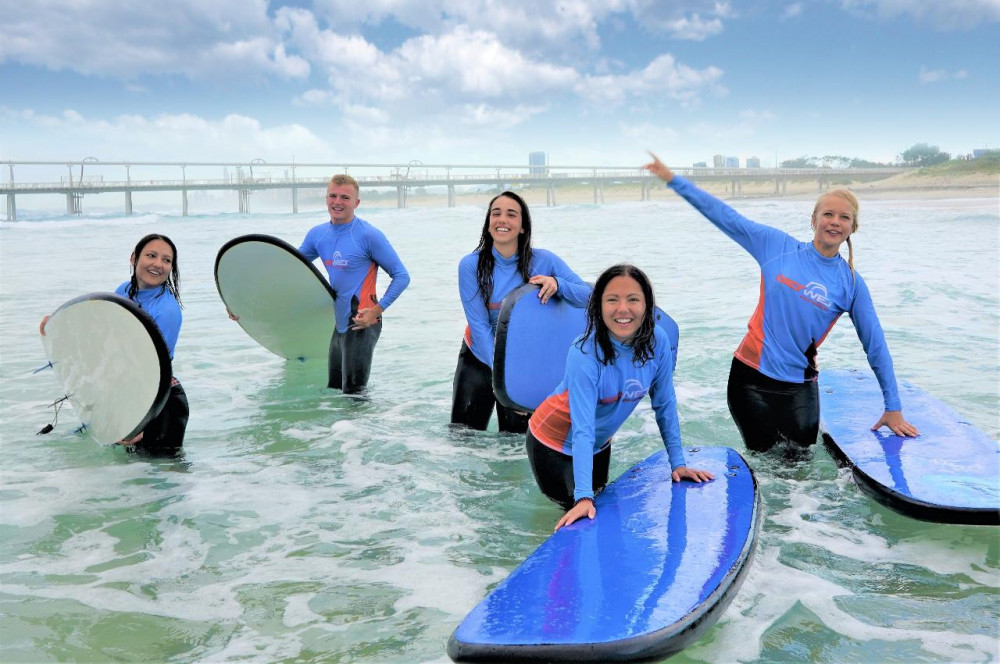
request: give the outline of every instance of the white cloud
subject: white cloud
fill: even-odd
[[[699,70],[677,63],[672,54],[659,55],[643,69],[620,75],[588,76],[576,86],[576,93],[597,103],[616,105],[623,103],[628,98],[653,98],[664,97],[673,99],[685,107],[694,107],[700,103],[702,92],[709,91],[722,96],[727,92],[719,83],[723,72],[714,66]]]
[[[883,19],[890,20],[902,17],[910,17],[917,21],[940,30],[958,30],[973,29],[985,24],[1000,22],[1000,0],[949,0],[945,2],[938,0],[841,0],[845,9],[873,13]]]
[[[180,75],[195,79],[240,78],[266,76],[301,78],[309,74],[309,64],[301,58],[287,53],[267,17],[267,0],[174,0],[170,2],[124,3],[112,0],[6,3],[3,12],[3,37],[0,41],[0,63],[10,61],[56,70],[69,70],[83,74],[129,79],[142,75]]]
[[[120,115],[110,120],[91,119],[69,108],[58,115],[41,115],[29,110],[2,109],[0,127],[7,136],[5,151],[14,159],[66,158],[65,147],[69,143],[78,154],[102,155],[105,160],[203,161],[266,159],[272,161],[286,161],[294,154],[301,160],[329,158],[329,149],[322,139],[303,126],[295,124],[265,127],[256,119],[233,113],[219,120],[209,120],[192,114]],[[39,144],[39,129],[43,132],[48,145]],[[23,145],[18,142],[21,135],[32,136]]]
[[[769,122],[775,119],[775,114],[768,110],[745,109],[738,114],[740,118],[748,122]]]
[[[919,81],[923,84],[928,84],[941,82],[953,79],[958,80],[964,79],[968,77],[968,72],[965,70],[957,70],[952,72],[942,69],[931,70],[924,66],[922,66],[919,73]]]
[[[779,16],[779,20],[787,20],[795,18],[801,15],[803,10],[801,2],[796,2],[786,6],[781,12]]]

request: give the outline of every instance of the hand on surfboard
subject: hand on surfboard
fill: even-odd
[[[885,411],[876,424],[872,426],[872,432],[878,429],[883,425],[888,427],[895,435],[902,437],[915,437],[919,435],[917,428],[904,419],[901,411]]]
[[[240,317],[231,312],[227,306],[226,311],[226,312],[229,318],[234,321],[239,321]]]
[[[565,513],[555,526],[554,531],[558,531],[561,527],[569,525],[585,516],[591,520],[595,518],[596,514],[596,509],[593,500],[582,499]]]
[[[538,296],[543,305],[558,291],[558,281],[553,276],[537,275],[530,278],[529,283],[541,286]]]
[[[699,483],[714,480],[714,475],[710,472],[685,466],[681,466],[673,470],[671,477],[674,482],[678,482],[685,479]]]
[[[356,330],[368,328],[378,322],[383,310],[380,305],[376,304],[374,306],[358,310],[353,319],[354,325],[350,328]]]
[[[45,326],[50,317],[49,315],[45,315],[41,321],[39,327],[39,331],[41,336],[45,336]]]

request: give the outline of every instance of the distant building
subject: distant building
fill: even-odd
[[[547,174],[548,170],[547,168],[548,164],[547,156],[545,152],[531,152],[529,155],[529,173],[532,175],[543,175]]]
[[[730,156],[725,157],[725,161],[724,168],[734,168],[739,169],[739,157]]]
[[[693,164],[693,168],[707,168],[707,166],[706,162],[702,161],[703,162],[697,162]]]
[[[724,155],[718,154],[713,156],[713,168],[723,168],[725,164],[725,160]]]
[[[746,168],[750,169],[753,168],[760,168],[761,164],[760,159],[756,157],[750,157],[746,159]]]

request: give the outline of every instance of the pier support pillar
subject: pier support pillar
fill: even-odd
[[[594,185],[594,203],[595,205],[604,203],[603,180],[595,180]]]
[[[455,207],[456,203],[455,196],[455,190],[454,185],[449,184],[447,187],[448,197],[448,207],[451,208]]]
[[[67,198],[67,214],[82,214],[82,194],[74,192],[70,192],[66,194]]]
[[[397,186],[397,209],[406,209],[406,196],[405,187],[401,186]]]
[[[250,190],[245,187],[240,187],[238,190],[238,198],[239,212],[249,214],[250,210],[249,200],[250,198]]]
[[[6,221],[16,221],[16,208],[15,195],[12,193],[7,194],[6,217]]]
[[[292,191],[292,213],[297,215],[298,211],[298,196],[297,198],[298,189],[293,186]]]
[[[182,216],[188,216],[188,193],[187,189],[182,189]]]
[[[641,195],[640,201],[647,201],[651,200],[651,183],[647,180],[642,182]]]
[[[126,216],[131,216],[133,213],[133,208],[132,193],[130,189],[125,192],[125,212]]]

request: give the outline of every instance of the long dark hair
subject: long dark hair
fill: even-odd
[[[518,235],[518,258],[517,269],[525,283],[531,278],[530,267],[532,257],[531,240],[531,221],[529,209],[525,201],[516,193],[509,191],[504,191],[493,198],[489,203],[479,243],[476,249],[478,253],[477,272],[477,283],[485,304],[489,307],[489,301],[493,288],[493,272],[495,261],[492,251],[493,245],[493,239],[489,231],[492,206],[499,197],[508,197],[517,202],[521,210],[521,217],[522,233]]]
[[[161,240],[168,244],[173,252],[173,256],[170,273],[167,279],[161,286],[161,292],[168,289],[181,306],[180,289],[180,280],[178,259],[176,246],[167,236],[159,234],[149,234],[140,239],[133,252],[131,260],[131,269],[130,284],[127,292],[129,299],[134,300],[139,290],[139,285],[135,272],[138,261],[142,251],[149,242],[156,240]]]
[[[642,321],[636,334],[628,343],[633,349],[633,363],[640,367],[654,357],[655,339],[655,301],[650,281],[643,271],[633,265],[625,264],[616,264],[603,272],[597,280],[587,306],[587,326],[578,346],[583,349],[586,342],[593,336],[600,351],[599,360],[605,365],[611,364],[617,354],[612,342],[610,333],[602,315],[602,300],[604,292],[610,281],[617,277],[629,277],[638,282],[644,294],[646,306]]]

